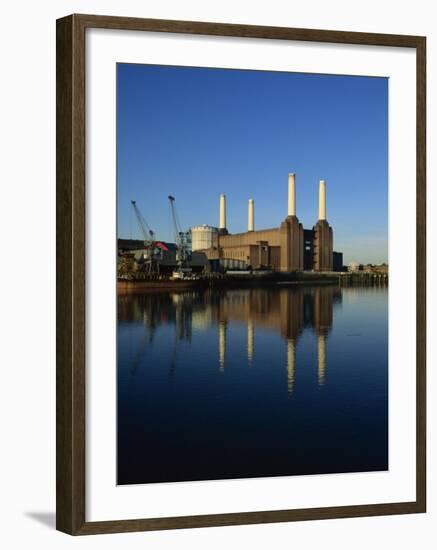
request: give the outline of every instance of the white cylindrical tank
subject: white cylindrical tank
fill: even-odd
[[[207,225],[199,225],[191,228],[192,251],[202,250],[211,248],[216,245],[218,232],[217,228]]]

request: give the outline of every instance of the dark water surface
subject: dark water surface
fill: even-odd
[[[118,298],[118,484],[387,470],[388,466],[388,297],[386,288],[355,288],[320,287],[294,288],[277,286],[272,288],[154,293]]]

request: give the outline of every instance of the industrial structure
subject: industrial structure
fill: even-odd
[[[203,252],[209,260],[235,260],[249,268],[256,269],[263,268],[275,271],[288,272],[310,270],[320,272],[334,271],[334,262],[336,270],[342,270],[342,254],[333,251],[333,231],[327,220],[326,207],[326,182],[322,179],[319,184],[319,199],[318,220],[312,229],[304,229],[296,214],[296,181],[295,174],[288,174],[288,215],[277,228],[255,230],[254,199],[248,199],[248,232],[233,234],[228,232],[226,216],[226,196],[222,193],[220,200],[219,227],[215,228],[207,225],[192,227],[192,251]]]
[[[248,199],[247,232],[233,234],[228,231],[225,193],[220,195],[219,204],[219,226],[215,227],[206,224],[194,226],[188,231],[182,230],[175,207],[175,197],[168,196],[171,214],[175,243],[168,243],[157,240],[154,232],[150,228],[135,201],[131,201],[143,241],[119,239],[118,243],[119,261],[119,277],[126,277],[131,270],[149,275],[168,276],[184,278],[201,273],[243,271],[250,272],[254,270],[288,273],[308,271],[321,272],[344,271],[342,253],[333,251],[333,231],[327,220],[326,197],[326,181],[320,180],[319,187],[318,219],[312,229],[304,229],[297,216],[296,197],[296,176],[291,172],[288,176],[288,190],[287,215],[278,227],[267,229],[255,229],[255,206],[253,197]],[[133,261],[133,269],[129,263]]]

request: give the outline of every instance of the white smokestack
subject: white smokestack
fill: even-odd
[[[296,216],[296,200],[295,179],[295,174],[291,173],[288,176],[288,216]]]
[[[318,219],[321,220],[326,220],[326,183],[324,180],[320,180],[319,187],[319,212]]]
[[[248,231],[254,231],[254,201],[253,199],[249,199],[248,204]]]
[[[220,197],[220,218],[219,229],[226,229],[226,198],[225,194],[221,194]]]

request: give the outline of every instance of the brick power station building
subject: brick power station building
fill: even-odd
[[[295,174],[288,174],[288,215],[277,228],[256,230],[254,224],[254,200],[249,198],[248,209],[248,231],[243,233],[233,234],[228,233],[226,218],[226,195],[220,195],[220,221],[218,229],[208,226],[199,226],[191,228],[193,252],[201,251],[210,259],[236,260],[253,268],[267,268],[284,272],[311,270],[321,272],[325,271],[342,270],[342,254],[333,250],[333,231],[327,220],[326,213],[326,182],[321,180],[319,186],[319,205],[318,220],[312,229],[304,229],[296,214],[296,195]]]

